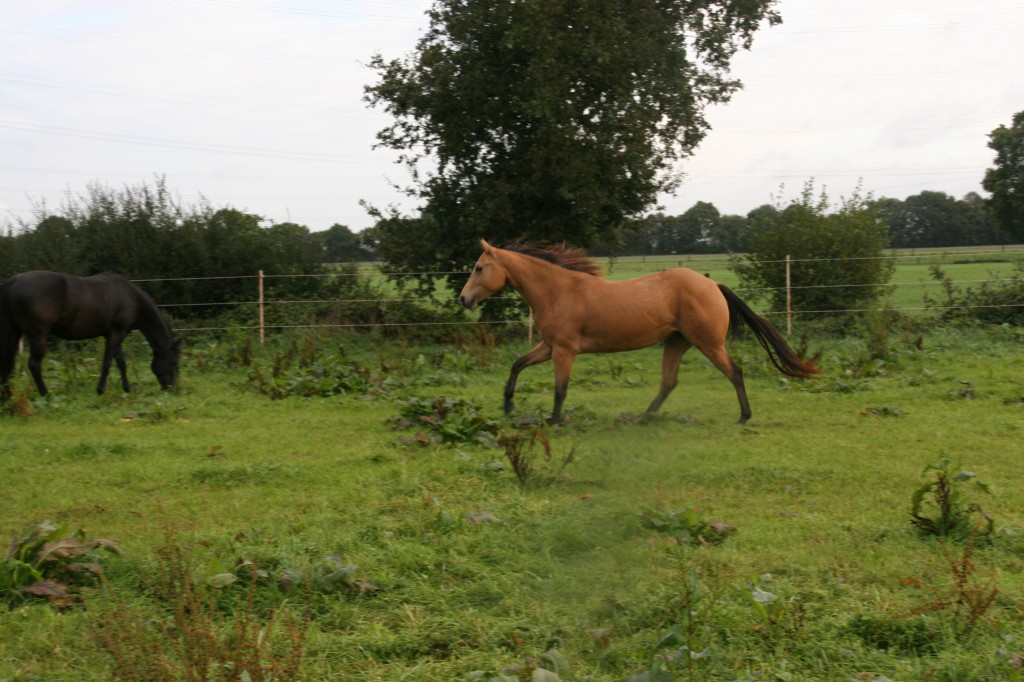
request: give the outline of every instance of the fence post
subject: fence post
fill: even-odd
[[[258,270],[258,307],[259,329],[260,344],[264,345],[265,333],[264,297],[264,274],[263,270]]]
[[[786,259],[786,306],[787,328],[787,336],[792,335],[792,325],[791,276],[791,256],[787,254]]]

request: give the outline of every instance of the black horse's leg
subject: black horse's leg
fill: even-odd
[[[559,348],[554,350],[553,357],[555,369],[555,381],[554,404],[552,414],[547,423],[552,425],[560,423],[562,407],[566,396],[570,377],[576,353],[567,349]]]
[[[506,414],[510,414],[513,408],[513,398],[518,377],[521,372],[524,368],[544,362],[550,359],[552,355],[551,348],[542,342],[536,346],[527,353],[519,358],[513,363],[505,389],[504,396],[504,410]]]
[[[114,356],[115,361],[121,377],[122,387],[124,392],[130,392],[130,385],[127,376],[127,372],[125,358],[123,352],[123,348],[119,345]]]
[[[105,391],[106,384],[111,366],[113,361],[116,356],[121,356],[118,362],[119,369],[122,365],[123,361],[123,355],[121,352],[121,344],[126,335],[122,333],[113,331],[106,338],[104,353],[98,385],[96,390],[98,395],[102,395]],[[123,380],[126,384],[126,380],[122,374]]]
[[[662,365],[662,377],[659,392],[647,409],[647,412],[656,412],[676,386],[678,382],[678,372],[683,355],[692,347],[682,335],[677,333],[670,336],[664,342]]]
[[[28,364],[30,372],[36,384],[39,394],[45,397],[48,391],[42,376],[42,362],[46,352],[46,346],[47,336],[44,334],[37,336],[27,337],[29,349],[29,359]]]
[[[0,402],[4,402],[12,396],[12,390],[10,384],[10,380],[13,375],[17,357],[19,343],[21,338],[20,332],[15,332],[12,328],[6,339],[0,338],[0,374]]]

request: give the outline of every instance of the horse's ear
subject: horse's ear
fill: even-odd
[[[480,242],[485,252],[491,252],[493,249],[492,245],[489,244],[486,240],[481,238]]]

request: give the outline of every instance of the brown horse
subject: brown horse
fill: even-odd
[[[505,391],[504,412],[511,412],[517,377],[524,368],[553,359],[555,371],[554,407],[548,423],[559,423],[575,356],[581,353],[619,352],[644,348],[660,342],[664,344],[661,388],[647,410],[655,413],[675,387],[681,358],[692,346],[697,348],[729,379],[735,389],[741,409],[739,423],[745,423],[751,415],[741,369],[730,357],[725,347],[726,338],[740,320],[749,326],[775,367],[788,376],[805,378],[820,372],[815,366],[800,359],[773,324],[755,314],[732,290],[684,267],[621,281],[604,280],[597,265],[581,251],[557,247],[540,248],[520,244],[498,248],[481,240],[484,249],[457,301],[470,310],[509,283],[533,310],[541,342],[513,363]]]
[[[49,336],[72,340],[103,337],[107,340],[96,393],[103,395],[112,361],[117,363],[124,391],[130,390],[121,344],[133,329],[141,330],[153,350],[151,368],[162,388],[168,389],[176,382],[179,368],[179,348],[168,324],[149,295],[120,275],[109,272],[85,278],[48,271],[31,271],[14,275],[0,285],[0,401],[10,393],[8,381],[13,371],[19,342],[24,335],[30,352],[28,365],[40,395],[46,396],[48,391],[41,370]]]

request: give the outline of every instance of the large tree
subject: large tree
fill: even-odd
[[[771,0],[437,0],[429,12],[430,26],[411,56],[388,61],[378,54],[371,61],[380,81],[366,88],[366,101],[391,113],[395,121],[378,134],[379,145],[401,151],[413,174],[414,192],[437,228],[427,235],[442,240],[422,247],[436,254],[436,268],[448,270],[466,267],[479,254],[476,238],[568,241],[584,246],[614,243],[625,220],[649,210],[659,193],[673,190],[680,182],[675,162],[690,155],[709,129],[704,108],[728,101],[741,84],[728,76],[731,59],[739,49],[747,49],[762,22],[779,23]]]
[[[982,183],[983,188],[992,194],[991,201],[992,213],[1004,231],[1018,239],[1024,240],[1024,110],[1013,115],[1011,128],[1001,125],[990,133],[989,147],[996,151],[995,167],[987,170]]]

